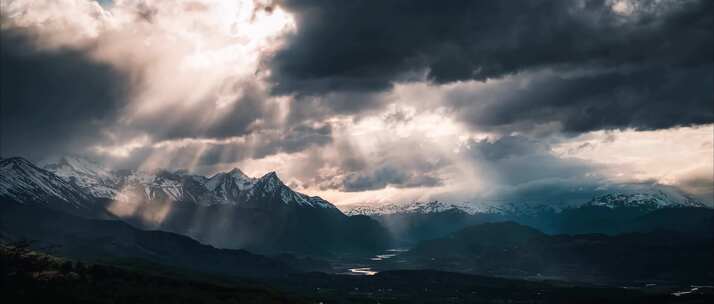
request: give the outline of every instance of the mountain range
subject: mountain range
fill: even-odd
[[[378,205],[355,205],[342,207],[346,214],[357,215],[367,215],[377,220],[391,232],[392,236],[407,245],[421,241],[440,237],[457,231],[471,225],[493,222],[513,221],[530,226],[551,234],[569,234],[596,233],[615,234],[633,232],[643,232],[659,229],[664,229],[694,233],[710,233],[714,209],[696,200],[675,188],[660,185],[640,186],[635,190],[606,193],[579,204],[566,206],[546,203],[528,202],[489,202],[479,203],[461,202],[451,203],[436,201]]]
[[[132,170],[110,170],[81,157],[64,157],[55,162],[39,167],[22,158],[0,159],[0,197],[10,201],[41,206],[91,219],[119,219],[141,229],[161,230],[189,236],[201,242],[222,248],[245,249],[265,253],[287,252],[324,255],[377,251],[395,244],[410,244],[447,235],[470,225],[492,222],[513,221],[531,226],[547,233],[601,233],[614,234],[663,228],[700,233],[707,228],[712,209],[675,188],[662,186],[638,187],[634,190],[605,193],[581,204],[568,206],[529,202],[444,202],[436,201],[401,204],[342,206],[342,211],[326,200],[294,191],[280,180],[274,171],[257,178],[248,176],[239,169],[203,176],[181,171],[159,170],[155,172]]]
[[[177,202],[188,202],[203,206],[220,205],[248,205],[254,197],[269,192],[274,192],[280,196],[280,203],[291,206],[336,209],[334,205],[318,197],[312,197],[293,191],[283,184],[275,172],[270,172],[259,178],[249,177],[240,170],[235,168],[228,172],[221,172],[209,177],[189,174],[182,170],[174,171],[160,170],[154,173],[150,172],[122,170],[116,171],[108,170],[95,163],[82,158],[74,157],[63,157],[58,162],[45,165],[44,169],[53,173],[60,178],[82,189],[87,193],[95,198],[105,198],[120,201],[135,199],[144,200],[169,200]]]
[[[113,171],[81,158],[67,157],[55,163],[40,167],[23,158],[0,159],[0,242],[37,241],[36,248],[47,248],[62,256],[102,263],[149,263],[204,273],[244,277],[280,277],[303,271],[339,272],[352,267],[370,267],[378,271],[404,269],[433,269],[496,276],[544,279],[550,278],[612,284],[652,278],[668,282],[687,282],[691,278],[705,283],[714,279],[714,274],[702,269],[708,267],[714,227],[714,210],[675,189],[664,187],[639,188],[637,192],[610,192],[577,205],[563,206],[527,202],[471,203],[420,202],[398,205],[343,207],[344,212],[325,200],[293,191],[273,171],[259,177],[251,177],[236,169],[206,177],[181,171]],[[373,258],[393,246],[407,247],[411,250],[390,251],[389,258]],[[370,260],[368,265],[361,264],[360,260]]]
[[[418,201],[399,204],[395,203],[378,205],[372,204],[358,204],[343,206],[342,210],[349,215],[369,215],[412,214],[422,214],[437,213],[452,210],[456,210],[469,214],[520,215],[534,214],[546,209],[558,212],[563,210],[586,206],[600,206],[612,209],[619,208],[640,208],[650,211],[663,208],[692,207],[706,207],[708,206],[675,188],[659,185],[648,187],[639,187],[637,192],[626,192],[608,193],[595,197],[589,201],[571,206],[564,206],[555,204],[538,202],[466,202]]]
[[[384,248],[389,244],[388,235],[376,221],[364,216],[347,216],[326,200],[293,191],[280,180],[275,172],[268,173],[259,178],[249,177],[237,169],[207,177],[176,171],[143,172],[139,171],[112,171],[81,158],[67,157],[41,168],[24,159],[16,157],[0,160],[0,198],[17,203],[45,207],[86,218],[119,219],[141,229],[161,230],[183,234],[208,244],[223,248],[246,249],[266,253],[289,252],[329,255],[345,251],[367,252]]]
[[[141,229],[161,230],[189,236],[201,242],[222,248],[245,249],[266,253],[290,252],[323,255],[378,251],[394,244],[393,240],[408,244],[443,236],[471,225],[490,222],[513,221],[531,226],[547,233],[603,233],[614,234],[663,228],[699,233],[707,227],[712,209],[675,188],[659,185],[603,194],[581,204],[568,206],[528,202],[417,202],[402,204],[342,206],[342,211],[326,200],[294,191],[280,180],[274,171],[257,178],[248,176],[239,169],[203,176],[181,171],[159,170],[155,172],[132,170],[110,170],[81,157],[64,157],[41,168],[23,158],[0,159],[0,198],[18,203],[37,205],[91,219],[119,219]]]

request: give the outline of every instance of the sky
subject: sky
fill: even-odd
[[[69,154],[86,156],[113,168],[180,169],[208,175],[236,167],[255,177],[273,170],[294,189],[327,199],[336,204],[405,202],[414,200],[491,201],[525,200],[555,202],[585,200],[596,192],[631,185],[665,185],[677,187],[704,201],[714,203],[714,1],[702,0],[576,0],[458,1],[180,0],[176,1],[0,0],[0,153],[4,156],[22,156],[38,162]]]

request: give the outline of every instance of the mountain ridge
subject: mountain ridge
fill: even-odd
[[[73,183],[94,197],[115,200],[135,199],[137,195],[128,195],[129,190],[138,195],[144,192],[144,199],[151,200],[168,198],[174,201],[187,201],[202,205],[227,204],[238,205],[250,199],[256,186],[261,185],[261,189],[267,191],[280,190],[284,199],[284,204],[292,204],[302,207],[315,207],[337,209],[334,205],[323,199],[315,196],[310,196],[293,191],[282,182],[275,171],[269,172],[258,178],[248,176],[238,168],[225,172],[218,172],[210,176],[191,174],[184,171],[157,170],[155,173],[143,171],[126,171],[122,173],[106,169],[84,158],[64,156],[56,163],[45,164],[44,169],[54,173],[68,183]]]
[[[596,196],[589,200],[578,204],[567,206],[560,206],[547,203],[529,202],[453,202],[431,201],[417,201],[405,203],[394,203],[381,205],[359,204],[340,206],[344,213],[350,215],[365,215],[370,216],[404,214],[421,214],[438,213],[448,211],[457,211],[472,215],[476,214],[509,215],[519,214],[524,215],[529,213],[544,212],[557,212],[586,206],[593,207],[606,207],[611,209],[620,208],[643,208],[650,211],[662,208],[694,207],[699,208],[713,208],[679,191],[670,189],[667,191],[654,187],[648,191],[635,192],[617,191]]]
[[[159,230],[181,234],[220,248],[244,249],[267,254],[286,252],[326,255],[347,251],[365,253],[383,249],[390,244],[390,238],[382,226],[372,219],[353,219],[344,214],[331,203],[319,197],[296,192],[282,182],[274,170],[258,178],[249,177],[238,169],[217,173],[210,177],[189,174],[184,171],[163,170],[153,173],[138,171],[109,171],[85,161],[67,160],[41,168],[22,158],[0,160],[1,169],[13,174],[3,174],[0,180],[0,200],[23,204],[35,204],[87,218],[103,218],[119,219],[139,229]],[[80,207],[87,212],[74,211]],[[49,170],[55,170],[59,176]]]
[[[0,160],[0,197],[6,197],[22,203],[45,201],[60,201],[74,208],[80,208],[87,207],[82,204],[92,199],[78,187],[72,183],[68,183],[51,172],[36,166],[32,163],[21,157],[12,157]]]

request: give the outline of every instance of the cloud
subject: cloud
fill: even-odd
[[[696,172],[686,176],[676,184],[679,188],[710,204],[714,203],[714,176],[709,172]]]
[[[250,1],[116,1],[104,7],[88,0],[64,0],[50,3],[28,1],[2,2],[3,74],[3,95],[9,130],[25,130],[24,135],[17,131],[7,142],[13,153],[39,158],[72,152],[77,153],[102,152],[102,156],[131,157],[131,160],[116,160],[125,163],[135,163],[139,157],[156,158],[148,154],[166,152],[166,147],[156,147],[157,143],[195,139],[203,143],[240,137],[249,142],[250,151],[233,151],[231,159],[291,151],[310,146],[314,138],[306,135],[305,120],[285,122],[286,117],[291,110],[289,99],[269,96],[259,70],[259,58],[280,44],[280,36],[291,29],[291,17],[279,8]],[[197,144],[186,152],[226,155],[238,145]],[[38,145],[18,141],[33,135]],[[65,149],[51,145],[56,138],[56,143],[74,147]],[[323,130],[320,141],[325,142],[330,130]],[[204,159],[192,154],[185,159]]]
[[[89,0],[33,1],[1,1],[3,152],[38,158],[59,154],[88,152],[119,168],[184,168],[202,174],[239,167],[256,175],[275,170],[299,190],[341,201],[377,201],[439,198],[466,199],[576,199],[612,182],[655,180],[703,193],[712,159],[691,155],[698,162],[675,174],[649,164],[663,162],[684,168],[659,146],[648,145],[652,138],[665,140],[671,130],[685,139],[689,133],[676,127],[713,123],[714,71],[711,0],[456,1],[447,4],[430,1],[196,1],[117,0],[100,5]],[[640,138],[649,151],[628,150],[616,166],[600,162],[596,151]],[[710,152],[687,145],[703,141],[698,137],[682,144],[686,151]],[[626,130],[607,132],[593,141],[588,137],[600,130]]]
[[[456,112],[458,118],[478,129],[500,131],[504,133],[516,131],[527,132],[550,125],[554,126],[552,132],[581,133],[594,130],[634,128],[640,130],[649,130],[710,123],[714,121],[714,112],[711,107],[714,97],[710,84],[714,82],[714,63],[699,66],[682,68],[651,68],[632,71],[611,71],[593,72],[582,75],[569,75],[553,71],[519,75],[491,85],[486,85],[476,89],[452,90],[446,98]]]
[[[121,129],[149,132],[154,140],[158,141],[171,139],[190,138],[223,138],[246,135],[263,129],[280,128],[281,110],[281,100],[275,100],[270,98],[257,82],[228,78],[223,81],[225,86],[216,86],[215,91],[207,92],[194,102],[184,104],[180,100],[174,101],[177,105],[161,107],[155,111],[148,111],[144,113],[137,113],[125,121]]]
[[[342,182],[339,189],[348,192],[353,192],[382,189],[388,186],[393,186],[399,188],[424,187],[430,187],[437,186],[442,184],[441,180],[437,177],[429,175],[429,173],[424,173],[406,172],[402,169],[389,165],[384,166],[368,171],[353,172],[347,175]]]
[[[332,143],[332,125],[315,123],[299,125],[284,129],[261,129],[246,135],[221,138],[183,138],[169,139],[153,142],[139,139],[135,144],[131,142],[124,146],[95,146],[95,157],[103,163],[118,168],[139,168],[145,170],[156,170],[165,168],[184,169],[194,172],[211,173],[219,169],[230,169],[239,162],[265,158],[277,154],[289,154],[298,153],[313,148],[322,148]],[[273,170],[269,167],[260,170],[260,174]]]
[[[356,192],[385,189],[389,187],[398,188],[429,188],[445,185],[440,171],[450,165],[450,161],[440,156],[436,151],[427,149],[416,142],[408,139],[386,142],[382,142],[380,147],[375,151],[367,151],[363,153],[358,145],[343,140],[330,147],[331,153],[324,155],[316,155],[307,166],[313,170],[302,179],[307,182],[306,186],[316,187],[323,190],[337,190],[347,192]]]
[[[286,130],[279,131],[273,136],[263,135],[260,139],[262,143],[255,152],[254,157],[260,158],[281,152],[286,153],[292,153],[302,151],[312,146],[322,146],[332,142],[332,128],[330,124],[301,124],[292,127]]]
[[[26,31],[14,29],[3,29],[0,39],[0,94],[2,102],[0,115],[2,152],[4,156],[19,155],[35,159],[42,158],[50,151],[54,153],[70,153],[84,148],[101,135],[101,129],[112,124],[125,106],[126,98],[131,86],[127,77],[109,65],[90,59],[85,49],[66,48],[54,49],[41,49],[35,44],[36,36]]]
[[[619,131],[598,131],[590,132],[556,143],[552,147],[553,153],[559,157],[588,163],[598,168],[600,173],[613,183],[633,183],[654,182],[681,188],[707,202],[714,202],[714,164],[712,160],[714,149],[712,145],[714,125],[709,125],[653,131],[636,131],[631,129]]]
[[[598,174],[599,168],[579,160],[558,157],[551,150],[551,145],[559,139],[544,140],[531,138],[520,135],[510,135],[495,139],[471,140],[465,142],[466,148],[465,152],[476,164],[481,176],[488,178],[488,190],[480,194],[482,200],[507,200],[554,201],[565,202],[569,200],[586,198],[592,195],[594,189],[602,185],[606,180]]]
[[[297,29],[277,52],[263,59],[272,71],[269,79],[274,93],[298,96],[301,103],[300,112],[354,114],[358,115],[384,106],[389,100],[382,92],[392,92],[396,83],[423,82],[434,84],[433,90],[440,90],[445,84],[484,81],[483,90],[455,92],[443,100],[442,106],[450,107],[459,119],[468,123],[477,131],[509,132],[580,133],[594,130],[632,128],[646,130],[712,123],[714,118],[711,107],[714,97],[711,85],[714,81],[714,42],[712,38],[714,6],[711,1],[617,1],[595,0],[567,1],[459,1],[446,4],[429,1],[380,1],[348,3],[305,0],[283,1],[285,8],[295,14]],[[401,101],[419,104],[420,100]]]
[[[637,1],[629,15],[617,10],[617,2],[600,0],[562,1],[459,1],[446,4],[429,1],[391,1],[339,2],[312,0],[286,0],[281,4],[296,15],[297,31],[284,47],[269,60],[275,85],[274,91],[282,93],[317,94],[332,91],[364,91],[389,89],[393,82],[418,78],[426,72],[426,78],[439,84],[465,80],[486,80],[546,66],[573,66],[594,65],[606,67],[618,67],[624,65],[693,65],[710,62],[713,46],[711,37],[713,4],[709,1]]]

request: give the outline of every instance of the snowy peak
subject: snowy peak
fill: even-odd
[[[112,176],[112,175],[109,171],[98,164],[83,158],[69,156],[65,156],[60,159],[54,166],[60,169],[70,170],[78,174],[108,178]],[[48,167],[52,167],[54,165],[48,165]]]
[[[0,160],[0,170],[11,170],[24,170],[31,169],[35,167],[32,163],[25,159],[20,157],[11,157],[9,158],[4,158]]]
[[[207,179],[206,186],[208,189],[213,190],[229,187],[237,187],[241,191],[249,189],[253,187],[256,183],[256,179],[248,176],[239,169],[235,168],[228,172],[221,172],[214,175]]]
[[[238,168],[234,168],[226,174],[228,174],[230,176],[235,179],[240,180],[249,180],[253,179],[251,178],[239,169]]]
[[[355,205],[343,207],[343,211],[349,215],[380,215],[403,214],[424,214],[446,212],[462,212],[470,214],[483,213],[487,212],[486,208],[472,203],[462,202],[449,203],[437,201],[430,201],[428,202],[412,202],[404,204],[389,204],[376,206],[368,205]]]
[[[428,202],[415,202],[395,204],[375,205],[370,204],[342,206],[343,213],[350,215],[381,215],[404,214],[425,214],[447,212],[464,212],[471,215],[480,214],[500,215],[514,217],[534,217],[542,215],[557,213],[568,207],[540,202],[521,201],[517,202],[481,202],[477,203],[467,202],[455,202],[451,203],[436,201]],[[706,205],[692,198],[683,192],[671,187],[659,187],[655,188],[637,188],[638,192],[630,192],[614,193],[598,196],[583,204],[570,207],[575,208],[593,206],[602,206],[610,208],[640,208],[647,211],[668,207],[707,207]]]
[[[81,189],[74,185],[66,182],[50,172],[40,168],[25,159],[17,157],[13,157],[0,160],[0,196],[21,203],[61,201],[71,205],[76,208],[83,207],[85,203],[92,198],[85,194]]]
[[[681,194],[677,196],[666,193],[665,191],[660,190],[650,193],[616,193],[604,195],[594,198],[583,206],[600,206],[613,209],[620,208],[640,208],[648,210],[654,210],[667,207],[707,207],[702,203],[688,196]]]
[[[316,196],[311,197],[301,193],[294,191],[282,182],[276,172],[272,171],[259,178],[255,187],[257,193],[255,195],[259,197],[272,197],[273,200],[277,200],[280,204],[290,206],[333,209],[337,210],[336,206],[321,198]]]
[[[280,205],[304,207],[335,208],[335,206],[318,197],[312,197],[293,191],[281,181],[276,172],[270,172],[259,178],[250,177],[239,169],[235,168],[227,172],[219,172],[210,177],[192,175],[185,171],[175,171],[161,170],[154,173],[139,171],[123,171],[119,172],[108,170],[93,162],[79,157],[64,157],[54,164],[50,164],[45,167],[67,183],[75,185],[95,198],[106,198],[116,200],[132,199],[163,200],[190,202],[201,205],[234,205],[239,206],[247,204],[253,207],[270,207],[262,203],[268,200],[275,201]]]
[[[200,176],[192,176],[192,180],[194,184],[202,185],[204,191],[208,192],[207,195],[201,195],[205,198],[199,203],[206,204],[235,204],[247,200],[252,194],[253,189],[256,185],[257,179],[248,176],[239,169],[235,168],[228,172],[220,172],[208,178]]]
[[[90,194],[95,197],[102,198],[114,198],[117,194],[117,186],[118,180],[117,176],[110,171],[104,168],[98,164],[83,158],[70,156],[64,156],[57,163],[45,165],[45,169],[51,171],[59,177],[68,182],[75,184],[81,188],[86,190]]]
[[[286,187],[282,181],[280,180],[275,171],[270,171],[272,172],[267,173],[258,180],[258,184],[259,184],[263,191],[271,192],[282,187]]]

